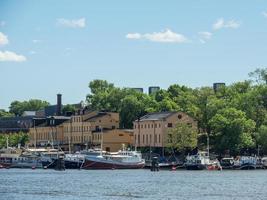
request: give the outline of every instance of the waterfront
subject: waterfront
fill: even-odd
[[[98,170],[94,171],[76,170],[57,171],[51,170],[9,169],[2,169],[0,172],[0,178],[1,182],[0,189],[0,200],[27,199],[27,200],[36,199],[47,199],[45,200],[60,199],[70,200],[77,199],[166,199],[237,199],[266,199],[267,193],[267,170],[239,171],[188,171],[184,170],[152,172],[148,170]]]

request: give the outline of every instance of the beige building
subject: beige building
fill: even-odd
[[[121,129],[113,129],[105,130],[105,129],[102,131],[93,133],[93,144],[94,144],[99,147],[101,147],[101,141],[102,143],[102,149],[109,152],[114,152],[122,149],[123,145],[125,146],[123,147],[128,147],[133,146],[134,143],[133,130]],[[102,139],[103,136],[103,141]]]
[[[102,132],[104,136],[103,141],[103,149],[110,151],[116,151],[120,149],[123,143],[127,146],[133,144],[133,132],[119,129],[119,114],[112,112],[93,112],[81,112],[69,117],[57,116],[45,118],[35,119],[35,126],[29,130],[30,142],[30,146],[44,146],[48,144],[55,145],[60,145],[62,149],[66,151],[69,150],[69,147],[74,151],[78,150],[82,148],[96,146],[100,147],[101,142],[102,138]]]
[[[134,121],[133,126],[134,124],[134,137],[135,145],[138,147],[165,147],[166,140],[168,129],[172,128],[178,123],[185,123],[189,125],[190,126],[197,128],[197,123],[193,118],[186,114],[182,112],[162,112],[158,113],[151,113],[146,115],[142,117],[138,120]]]

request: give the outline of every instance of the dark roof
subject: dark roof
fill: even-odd
[[[109,115],[109,113],[105,112],[97,112],[99,113],[95,113],[97,114],[90,117],[83,121],[90,121],[96,118],[101,117],[107,115]]]
[[[172,115],[177,112],[159,112],[157,113],[150,113],[142,117],[141,117],[139,121],[148,121],[159,120],[163,120]],[[137,119],[136,121],[138,121]]]
[[[0,118],[0,132],[11,131],[20,131],[27,130],[31,127],[33,126],[33,120],[32,122],[33,116],[24,116],[22,117],[6,117]]]

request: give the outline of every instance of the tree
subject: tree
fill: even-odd
[[[256,134],[257,141],[257,145],[261,147],[260,148],[263,152],[264,153],[266,154],[267,152],[267,127],[266,125],[262,125],[259,129],[257,135]]]
[[[196,147],[197,145],[197,131],[195,128],[191,127],[185,123],[177,123],[174,128],[170,129],[169,129],[167,137],[167,147],[173,148],[180,152],[185,150],[186,149],[192,149]]]
[[[132,128],[133,126],[133,121],[145,114],[145,107],[143,103],[142,105],[142,102],[138,100],[136,96],[132,95],[129,95],[124,98],[122,102],[122,105],[120,113],[120,121],[121,125],[119,125],[123,128]]]
[[[225,150],[229,150],[231,155],[237,154],[241,149],[246,148],[250,148],[254,147],[255,143],[252,137],[253,132],[255,128],[255,123],[252,119],[247,119],[245,113],[241,111],[234,108],[226,108],[221,110],[211,119],[209,123],[212,129],[212,135],[214,139],[214,149],[219,153],[224,153]]]
[[[14,115],[12,113],[8,112],[3,109],[0,109],[0,117],[11,117]]]
[[[75,106],[70,104],[68,104],[64,106],[63,105],[62,112],[65,116],[67,114],[65,113],[71,112],[69,113],[74,113],[76,110]]]
[[[249,76],[253,78],[255,82],[259,84],[266,83],[267,83],[267,68],[258,68],[253,72],[249,73]]]
[[[23,102],[17,101],[13,101],[10,106],[9,108],[9,112],[12,113],[17,116],[21,116],[22,115],[24,111],[35,111],[40,110],[49,105],[51,105],[46,101],[45,101],[37,99],[31,99],[28,101],[21,101]]]

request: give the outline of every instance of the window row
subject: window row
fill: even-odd
[[[161,124],[160,123],[156,124],[158,123],[154,123],[150,124],[137,124],[139,125],[135,124],[134,128],[136,129],[139,128],[143,129],[144,127],[144,129],[149,128],[147,129],[152,128],[161,128]]]
[[[161,143],[161,135],[159,134],[143,134],[140,139],[140,135],[139,134],[137,138],[136,136],[138,135],[135,135],[135,140],[137,144],[141,144],[141,143],[149,146],[153,146],[154,144]],[[153,138],[154,135],[154,140]],[[142,142],[141,140],[142,138]]]

